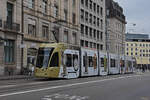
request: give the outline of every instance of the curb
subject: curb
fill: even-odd
[[[0,76],[0,81],[9,80],[14,80],[27,79],[32,79],[36,77],[33,76],[5,76],[7,77],[3,76],[5,77],[1,76],[3,77]]]

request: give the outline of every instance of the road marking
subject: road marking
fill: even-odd
[[[79,85],[88,84],[101,82],[113,80],[122,79],[135,77],[140,76],[142,75],[134,75],[132,76],[128,76],[115,78],[107,79],[92,81],[90,81],[79,83],[70,84],[57,86],[50,87],[39,89],[25,91],[19,92],[9,93],[0,95],[0,97],[12,96],[13,95],[24,94],[28,93],[41,91],[48,90],[56,89],[61,88],[70,87]]]
[[[85,100],[89,99],[89,96],[80,96],[74,95],[64,94],[60,94],[56,93],[58,94],[47,95],[40,99],[43,100],[54,100],[58,99],[61,100],[59,99],[64,100]]]

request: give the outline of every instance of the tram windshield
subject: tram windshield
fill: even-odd
[[[49,60],[54,49],[55,48],[39,48],[38,53],[36,65],[36,67],[41,68],[47,68],[48,66]]]

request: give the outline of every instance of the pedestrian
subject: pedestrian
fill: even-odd
[[[142,71],[144,74],[145,70],[145,67],[143,65],[142,67]]]
[[[34,75],[34,66],[32,66],[32,75]]]

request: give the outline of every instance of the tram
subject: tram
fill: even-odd
[[[91,76],[105,75],[112,74],[119,74],[120,72],[120,59],[125,60],[123,61],[127,63],[128,62],[124,59],[119,57],[118,55],[112,54],[107,55],[107,53],[99,51],[95,49],[82,48],[75,46],[70,45],[63,43],[55,43],[49,44],[44,43],[46,44],[41,44],[38,50],[38,54],[37,55],[35,69],[34,73],[36,77],[47,78],[66,78],[66,79],[82,77]],[[129,68],[133,66],[132,61],[132,59],[130,59],[128,65]]]

